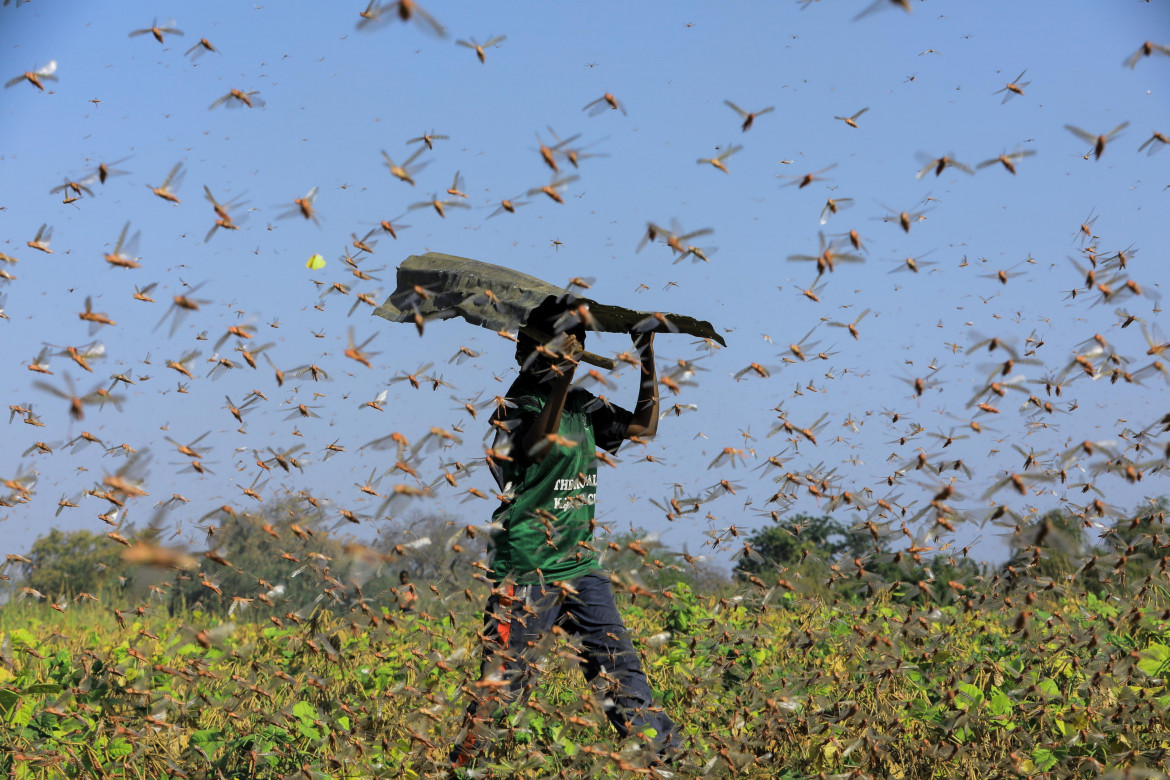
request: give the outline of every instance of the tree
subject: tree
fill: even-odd
[[[197,607],[206,612],[265,615],[291,612],[308,613],[320,602],[329,607],[353,598],[356,592],[347,574],[357,556],[346,553],[344,542],[324,528],[324,512],[295,493],[287,492],[265,502],[259,514],[225,509],[215,521],[215,534],[208,536],[208,554],[194,554],[200,565],[197,570],[179,573],[170,591],[172,610]]]
[[[470,587],[475,570],[472,564],[485,558],[486,531],[458,526],[450,516],[430,514],[382,526],[377,539],[371,543],[331,533],[325,513],[302,496],[291,492],[266,500],[258,513],[221,510],[214,535],[209,538],[210,554],[196,555],[200,569],[178,574],[171,592],[172,609],[195,608],[246,619],[293,612],[304,618],[319,606],[341,614],[358,608],[378,615],[384,608],[394,611],[413,599],[408,592],[422,598],[417,607],[430,607],[435,586],[442,598]]]
[[[846,552],[861,553],[865,537],[850,530],[829,515],[813,516],[801,513],[782,524],[778,518],[774,523],[761,529],[748,538],[747,542],[760,558],[744,555],[737,562],[734,572],[740,578],[770,573],[781,568],[809,568],[810,557],[815,561],[829,561]]]
[[[903,583],[909,587],[895,589],[903,600],[939,601],[948,598],[949,582],[969,587],[977,582],[982,572],[973,560],[938,554],[930,558],[920,553],[890,552],[863,528],[847,526],[829,515],[815,516],[799,514],[783,523],[778,520],[749,537],[748,544],[758,555],[758,559],[746,553],[738,561],[734,573],[741,578],[756,576],[768,582],[768,574],[781,570],[791,570],[784,578],[791,579],[797,575],[840,598],[868,598],[874,588]]]
[[[1108,589],[1112,592],[1125,588],[1136,590],[1150,583],[1151,577],[1158,576],[1159,562],[1163,557],[1161,540],[1167,534],[1167,512],[1170,505],[1165,497],[1149,498],[1127,515],[1119,513],[1115,516],[1112,526],[1102,532],[1099,541],[1087,553],[1095,558],[1090,571],[1080,573],[1093,575],[1085,587],[1092,591]],[[1091,564],[1089,559],[1082,566]]]
[[[374,547],[383,557],[383,568],[393,569],[395,583],[400,571],[406,571],[411,580],[424,586],[434,585],[443,591],[457,586],[460,590],[469,586],[475,562],[486,561],[490,530],[483,525],[460,522],[461,518],[447,514],[425,513],[384,526]]]
[[[1010,573],[1027,567],[1030,575],[1065,583],[1081,567],[1081,559],[1090,552],[1087,544],[1081,519],[1055,508],[1027,525],[1018,526],[1008,542],[1014,551],[1012,557],[1005,566],[1005,571]]]
[[[134,574],[133,569],[123,563],[120,556],[124,548],[103,534],[86,530],[64,531],[54,528],[47,534],[37,538],[27,557],[32,562],[24,564],[21,579],[23,585],[43,593],[48,598],[73,597],[82,591],[99,596],[120,590]],[[157,531],[148,529],[144,532],[149,539],[157,537]]]

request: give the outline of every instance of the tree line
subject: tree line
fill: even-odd
[[[324,512],[299,494],[287,493],[249,513],[224,507],[202,520],[203,550],[185,553],[186,566],[141,566],[141,552],[170,549],[162,528],[119,529],[123,546],[101,532],[53,529],[36,540],[28,554],[20,557],[8,592],[47,599],[61,605],[80,600],[94,600],[113,606],[149,602],[173,612],[197,610],[242,619],[311,612],[318,604],[336,611],[360,610],[374,613],[430,606],[443,613],[457,597],[471,602],[476,579],[487,582],[481,563],[487,558],[487,532],[435,513],[386,524],[373,542],[361,541],[329,526]],[[1016,525],[1007,536],[1012,555],[1002,564],[982,564],[943,540],[892,525],[848,524],[831,515],[774,516],[774,520],[744,537],[731,573],[701,555],[677,552],[636,528],[594,540],[606,570],[655,592],[684,586],[696,594],[725,596],[746,585],[783,588],[830,598],[865,599],[882,589],[898,600],[944,603],[992,578],[1028,576],[1098,592],[1139,580],[1150,568],[1147,537],[1155,537],[1165,518],[1165,501],[1159,501],[1108,528],[1099,539],[1088,539],[1085,518],[1055,510]]]

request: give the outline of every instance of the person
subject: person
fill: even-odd
[[[652,333],[632,333],[641,368],[638,398],[632,413],[572,384],[578,357],[583,350],[586,329],[574,311],[573,299],[549,297],[529,318],[517,341],[516,358],[521,370],[492,421],[497,431],[490,466],[504,498],[492,517],[498,528],[492,535],[489,577],[495,583],[485,607],[481,683],[474,687],[462,730],[449,756],[453,774],[476,763],[492,743],[495,723],[509,705],[526,702],[538,678],[539,658],[556,626],[573,636],[586,682],[603,681],[605,713],[621,737],[641,734],[647,743],[649,764],[668,759],[680,748],[673,722],[665,712],[653,705],[652,692],[616,606],[609,578],[601,572],[597,551],[589,544],[594,530],[598,448],[612,454],[629,438],[653,436],[656,432],[659,408]],[[524,331],[554,335],[545,345]]]
[[[399,588],[392,588],[392,594],[398,598],[399,612],[414,612],[414,603],[419,599],[413,584],[410,580],[409,572],[406,570],[401,570],[399,574]]]

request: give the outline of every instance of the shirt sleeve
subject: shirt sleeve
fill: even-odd
[[[596,446],[612,454],[616,452],[627,437],[627,430],[632,418],[632,413],[625,409],[604,399],[595,397],[586,405],[586,410],[590,417]]]

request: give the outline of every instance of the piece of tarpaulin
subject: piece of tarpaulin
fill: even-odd
[[[605,332],[628,333],[639,323],[646,323],[655,313],[601,303],[529,275],[501,266],[440,253],[432,252],[408,257],[397,269],[397,289],[373,313],[394,322],[415,323],[461,317],[471,323],[496,331],[514,332],[524,326],[530,312],[551,296],[574,295],[577,301],[588,304],[594,329]],[[643,329],[658,332],[677,332],[713,340],[725,347],[726,341],[709,322],[674,313],[660,312],[663,319]]]

